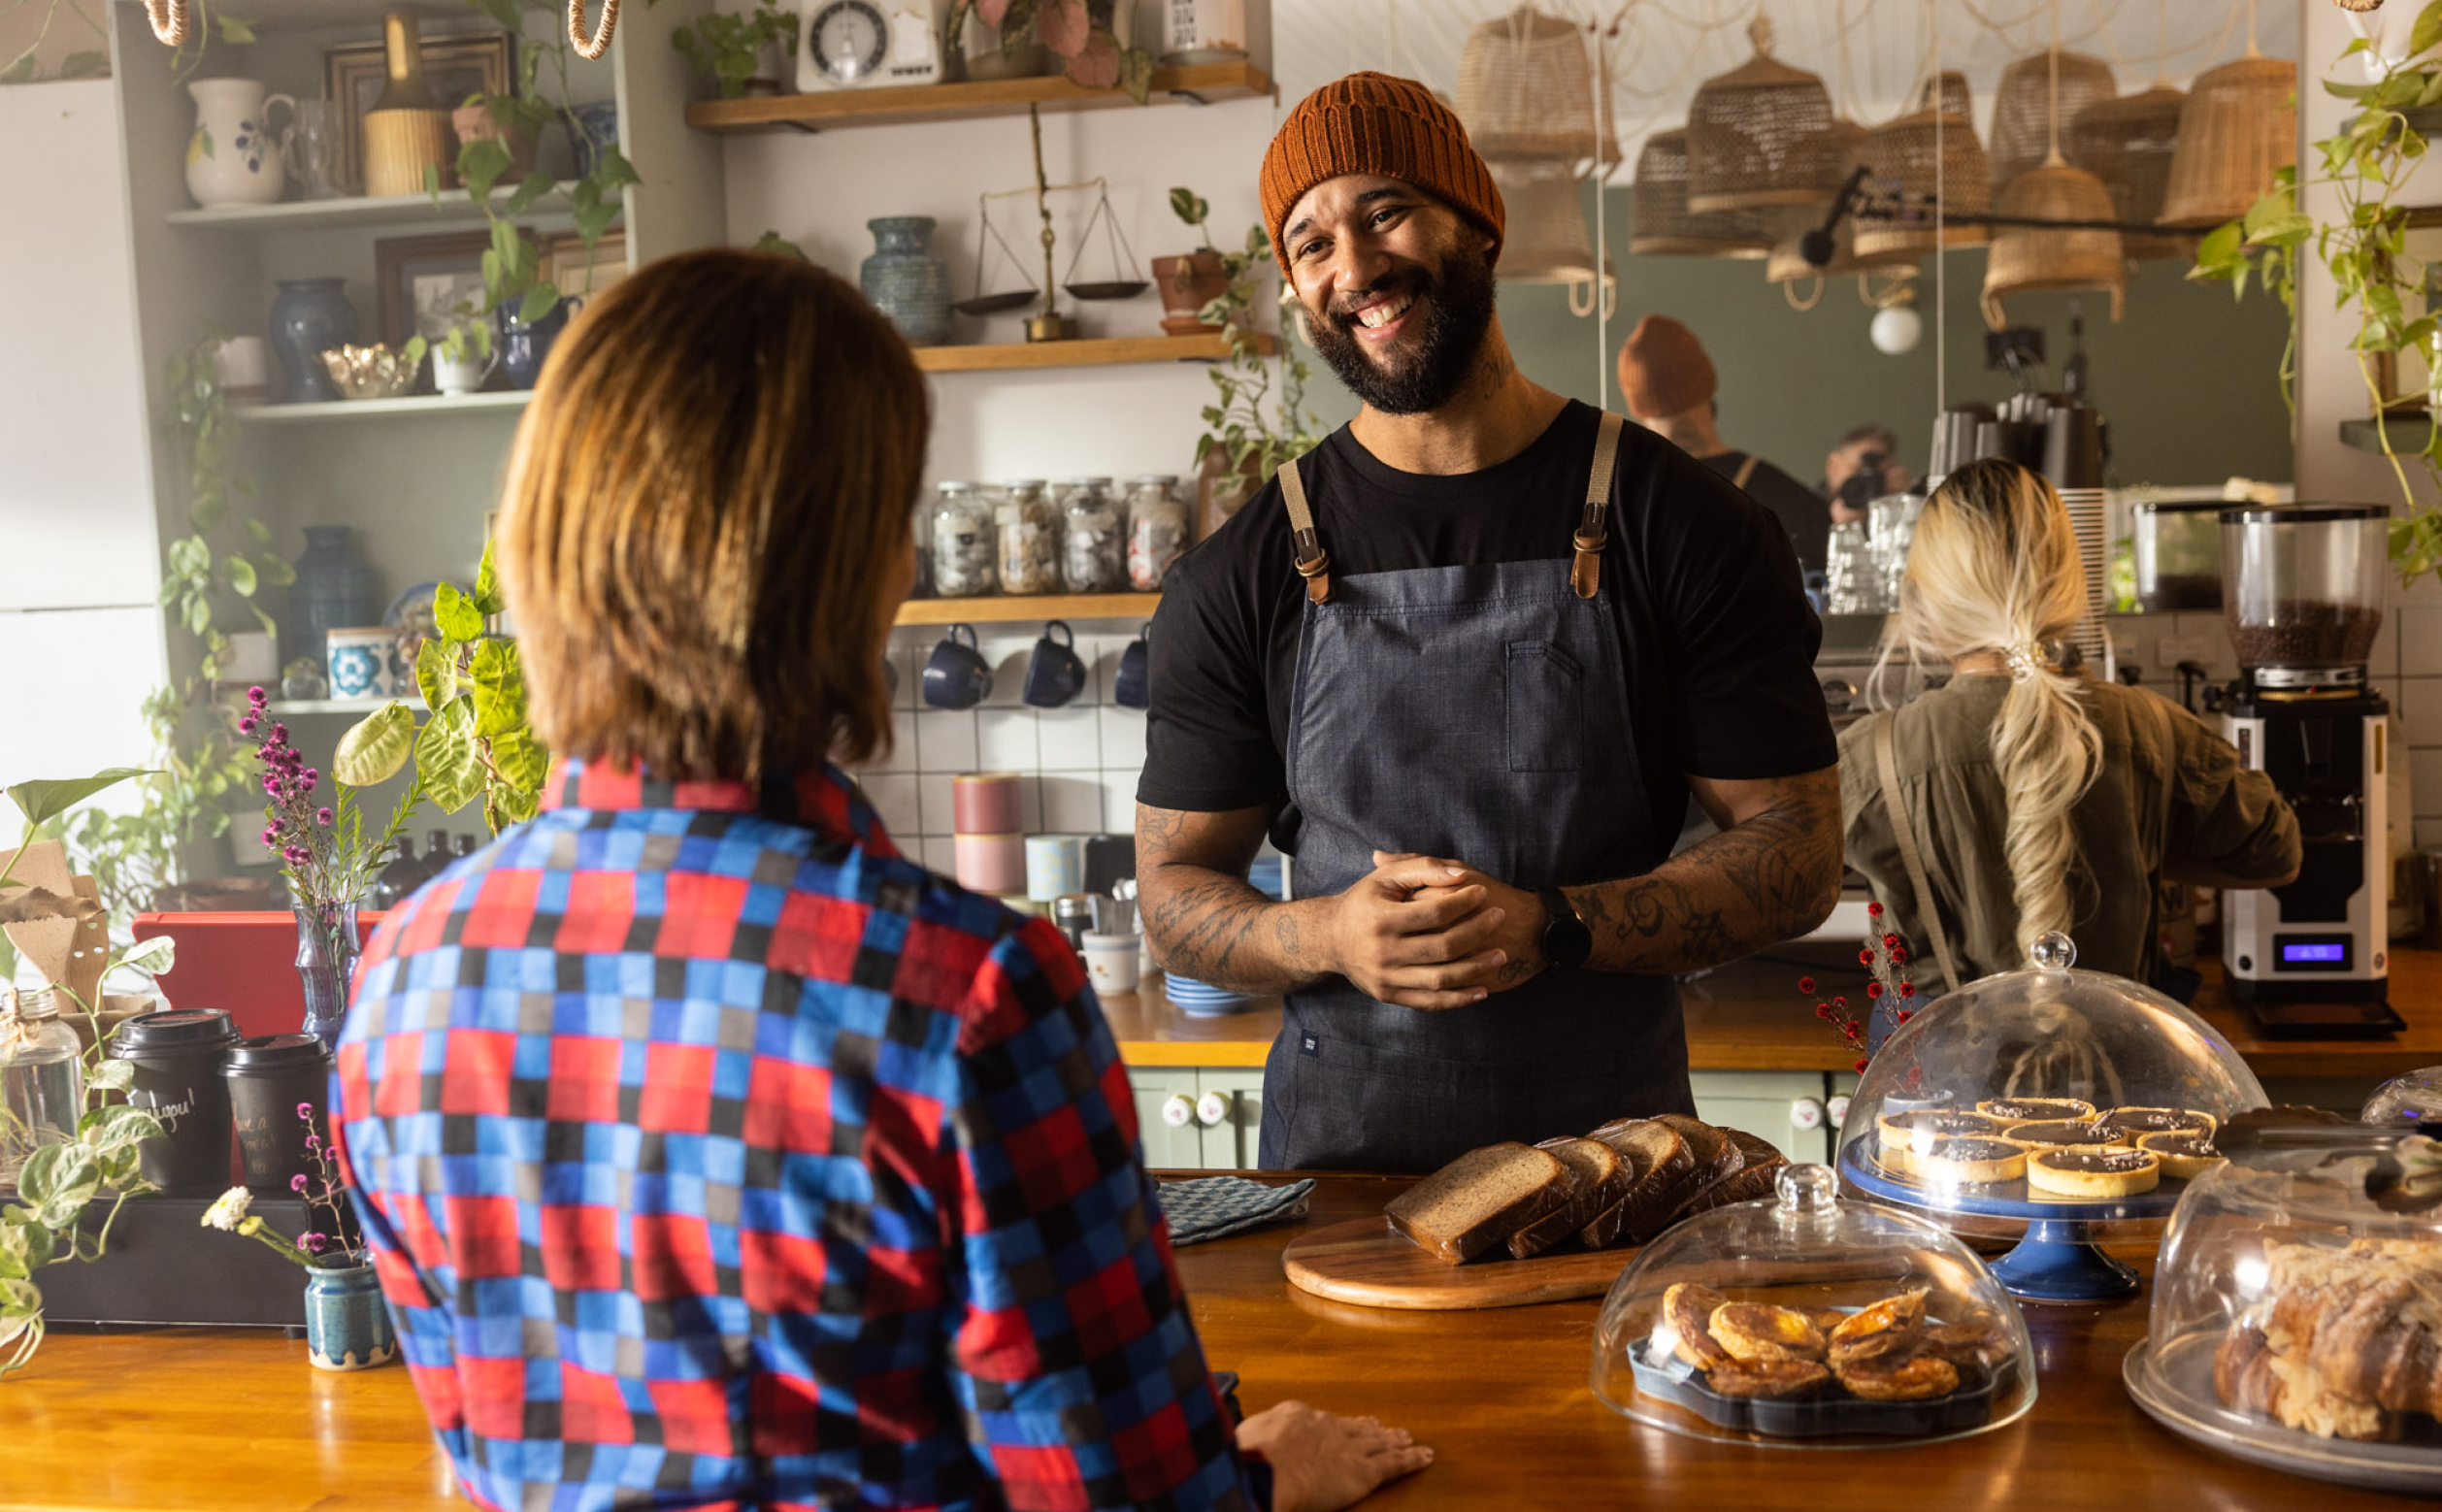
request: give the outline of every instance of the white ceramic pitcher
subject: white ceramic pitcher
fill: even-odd
[[[273,203],[280,199],[285,183],[280,139],[272,129],[267,116],[274,106],[286,106],[293,125],[296,102],[286,94],[268,94],[260,82],[239,79],[192,81],[187,86],[197,105],[197,120],[185,152],[185,181],[190,193],[200,207]]]

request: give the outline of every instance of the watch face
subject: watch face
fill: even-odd
[[[881,68],[889,41],[889,29],[880,8],[870,0],[833,0],[816,13],[810,24],[809,46],[819,68],[833,81],[855,83],[871,77]]]

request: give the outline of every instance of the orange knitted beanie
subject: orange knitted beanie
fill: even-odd
[[[1419,82],[1363,71],[1315,89],[1290,112],[1266,153],[1260,179],[1261,209],[1280,267],[1288,267],[1281,237],[1289,213],[1306,192],[1330,179],[1357,173],[1381,175],[1410,183],[1446,203],[1497,239],[1487,261],[1498,259],[1505,225],[1504,206],[1486,164],[1471,147],[1460,119]]]
[[[1685,412],[1714,397],[1717,385],[1716,373],[1699,339],[1684,324],[1665,315],[1649,314],[1641,318],[1619,352],[1618,373],[1623,401],[1632,416],[1646,422]]]

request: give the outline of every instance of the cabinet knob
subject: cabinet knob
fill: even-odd
[[[1827,1105],[1828,1115],[1832,1124],[1845,1127],[1851,1105],[1851,1099],[1849,1095],[1841,1094],[1831,1098]]]
[[[1821,1127],[1825,1121],[1826,1110],[1821,1101],[1811,1098],[1800,1098],[1793,1101],[1790,1106],[1789,1120],[1792,1127],[1803,1131],[1810,1131]]]
[[[1231,1109],[1231,1099],[1224,1093],[1217,1091],[1206,1091],[1200,1099],[1195,1109],[1197,1118],[1201,1124],[1206,1127],[1218,1127],[1228,1119]]]
[[[1161,1116],[1166,1125],[1172,1128],[1185,1128],[1195,1121],[1196,1107],[1184,1094],[1172,1094],[1162,1103]]]

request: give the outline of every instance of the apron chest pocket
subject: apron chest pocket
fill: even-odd
[[[1558,645],[1547,641],[1520,641],[1506,644],[1506,726],[1508,768],[1514,772],[1581,771],[1584,752],[1584,674],[1580,664]]]

